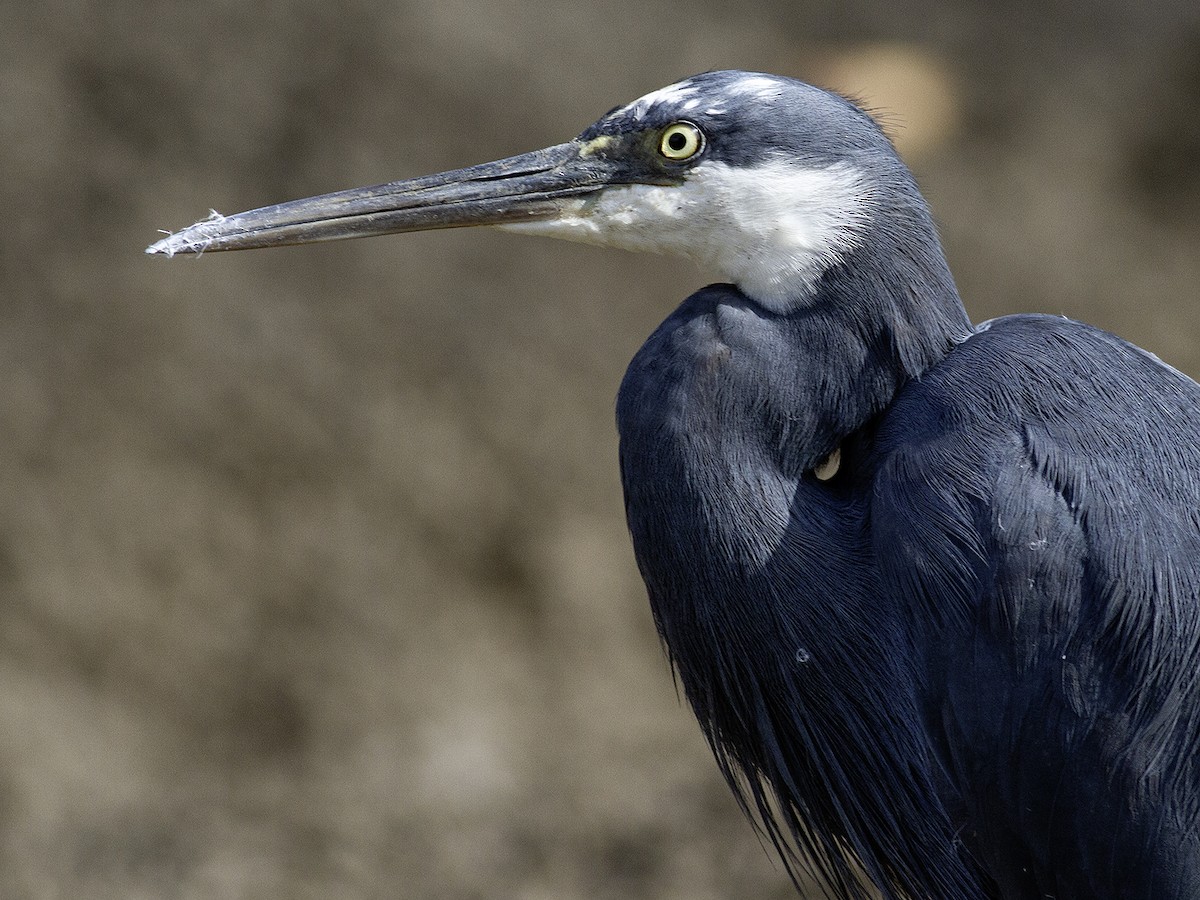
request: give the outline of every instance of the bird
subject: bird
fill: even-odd
[[[208,219],[156,241],[146,252],[168,256],[473,225],[695,259],[724,279],[690,294],[649,337],[628,366],[617,395],[619,463],[633,551],[673,673],[733,794],[797,884],[807,871],[833,896],[852,898],[1179,898],[1200,897],[1200,385],[1148,352],[1098,328],[1049,314],[1014,314],[973,325],[956,288],[927,202],[880,124],[849,98],[791,78],[743,71],[710,71],[671,84],[614,109],[566,143],[490,163]]]

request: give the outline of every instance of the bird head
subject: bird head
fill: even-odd
[[[254,248],[479,224],[625,249],[680,255],[706,265],[771,311],[784,313],[806,305],[822,275],[862,244],[879,209],[897,206],[890,194],[912,183],[885,135],[868,115],[845,99],[790,78],[730,71],[701,74],[661,89],[608,113],[572,141],[510,158],[445,173],[333,193],[226,216],[216,215],[156,242],[146,252],[168,255]],[[903,179],[880,176],[899,171]]]

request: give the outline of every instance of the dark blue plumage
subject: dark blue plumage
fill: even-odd
[[[1200,385],[1110,334],[1059,318],[1014,315],[973,329],[961,304],[924,201],[908,171],[870,117],[842,98],[787,78],[718,71],[688,79],[611,111],[572,142],[481,166],[211,218],[150,247],[166,255],[478,224],[692,257],[717,269],[732,283],[711,285],[685,300],[636,354],[618,393],[620,459],[629,526],[660,634],[724,775],[789,865],[812,863],[839,897],[867,897],[872,883],[886,898],[1023,898],[1155,900],[1200,897],[1200,444]]]
[[[1200,658],[1200,386],[1119,338],[1062,318],[1014,315],[971,330],[945,268],[933,229],[910,181],[903,177],[878,183],[895,193],[857,251],[826,272],[805,305],[782,316],[766,310],[732,285],[712,285],[689,298],[646,343],[628,369],[617,404],[629,528],[660,631],[686,693],[732,786],[779,846],[792,835],[841,896],[865,896],[845,848],[887,897],[1200,897],[1200,772],[1196,761]],[[824,482],[812,470],[840,445],[839,473]]]
[[[1200,670],[1200,451],[1195,436],[1200,414],[1200,390],[1194,382],[1112,335],[1059,317],[1015,316],[992,322],[901,394],[876,431],[873,519],[877,553],[884,581],[908,601],[916,621],[945,623],[926,638],[927,714],[956,793],[963,836],[1007,896],[1160,898],[1200,896],[1200,774],[1197,675]]]

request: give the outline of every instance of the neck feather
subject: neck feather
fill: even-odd
[[[922,203],[914,209],[890,209],[887,229],[877,216],[863,242],[818,278],[805,301],[782,314],[729,285],[714,285],[693,295],[656,331],[632,362],[618,398],[622,474],[634,547],[659,628],[686,694],[734,791],[786,858],[796,845],[841,895],[865,898],[857,864],[888,896],[972,896],[979,892],[973,871],[956,849],[952,823],[938,796],[937,759],[919,728],[921,677],[909,668],[906,622],[876,580],[866,516],[871,479],[867,454],[853,452],[854,443],[910,379],[918,378],[971,331]],[[826,485],[811,472],[832,449],[843,446],[843,473]]]

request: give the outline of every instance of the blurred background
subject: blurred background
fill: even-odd
[[[855,93],[881,114],[929,195],[966,303],[975,320],[1030,309],[1090,320],[1141,344],[1192,375],[1200,374],[1200,9],[1194,0],[958,3],[953,0],[769,0],[749,3],[608,1],[576,6],[518,0],[207,2],[7,2],[0,6],[0,813],[0,898],[672,898],[793,897],[792,888],[733,806],[663,660],[623,527],[612,402],[624,366],[651,328],[707,276],[681,263],[489,232],[451,232],[170,261],[143,256],[144,245],[205,215],[484,161],[568,139],[611,107],[702,69],[733,67],[786,73]]]

